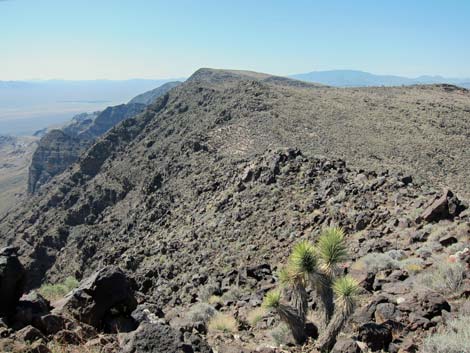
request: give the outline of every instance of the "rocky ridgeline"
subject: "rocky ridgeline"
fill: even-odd
[[[466,92],[443,93],[439,87],[345,91],[299,84],[294,81],[263,76],[201,70],[187,82],[161,97],[141,114],[125,120],[98,139],[71,167],[45,186],[42,192],[4,218],[0,226],[2,243],[18,246],[20,258],[27,272],[26,288],[30,290],[46,282],[56,283],[70,275],[83,279],[108,266],[119,267],[133,280],[138,302],[150,305],[149,312],[162,317],[172,330],[183,332],[183,342],[198,342],[200,335],[218,352],[276,351],[267,332],[279,322],[269,314],[254,324],[249,319],[250,312],[260,306],[264,294],[278,283],[277,271],[295,243],[304,239],[315,240],[321,230],[331,224],[344,227],[351,259],[343,267],[361,283],[362,290],[358,307],[334,349],[338,352],[381,351],[398,352],[415,351],[427,335],[443,328],[462,308],[468,285],[467,270],[451,294],[437,289],[423,278],[443,264],[455,262],[466,269],[469,240],[469,212],[466,204],[450,191],[433,188],[405,171],[423,166],[418,174],[445,175],[448,160],[437,167],[431,162],[425,166],[413,152],[428,135],[420,135],[405,145],[388,142],[394,152],[371,148],[368,133],[383,125],[362,126],[361,135],[355,127],[355,112],[351,111],[348,134],[337,140],[338,127],[346,121],[344,108],[357,101],[367,107],[367,122],[390,113],[389,124],[395,124],[404,113],[396,115],[397,99],[407,101],[401,108],[413,116],[421,117],[423,105],[411,103],[417,93],[429,100],[436,94],[458,94],[454,115],[459,117],[467,99]],[[188,317],[188,312],[199,303],[236,318],[238,333],[213,333],[205,321]],[[455,166],[454,185],[461,187],[460,161]],[[331,106],[335,111],[322,120],[315,114]],[[351,164],[331,155],[343,155],[353,158]],[[459,121],[446,134],[460,133]],[[152,336],[147,329],[140,328],[138,337]],[[381,141],[391,130],[395,136],[401,125],[381,134]],[[460,153],[456,146],[449,146],[449,151]],[[314,155],[324,151],[328,158]],[[308,305],[315,312],[314,301]]]

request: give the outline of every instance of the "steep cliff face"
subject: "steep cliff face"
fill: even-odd
[[[30,164],[32,155],[37,145],[38,138],[34,137],[20,137],[4,136],[0,135],[0,218],[12,207],[20,202],[22,196],[26,191],[28,168]]]
[[[74,117],[71,122],[62,128],[60,133],[56,130],[50,131],[40,140],[38,149],[33,156],[28,177],[28,193],[36,193],[41,187],[56,175],[62,173],[65,169],[78,160],[79,156],[97,140],[101,136],[113,127],[124,120],[142,112],[145,107],[161,95],[179,84],[179,82],[173,82],[164,85],[156,89],[136,97],[136,101],[143,101],[147,103],[133,102],[107,108],[101,112],[87,113],[80,114]]]
[[[77,161],[85,146],[81,144],[80,140],[69,135],[60,130],[56,129],[49,132],[39,141],[38,146],[32,157],[29,170],[28,183],[28,193],[35,193],[37,190],[54,176],[60,173]]]

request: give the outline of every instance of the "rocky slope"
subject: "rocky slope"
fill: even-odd
[[[18,203],[20,199],[20,195],[26,191],[27,173],[28,167],[31,161],[32,155],[37,145],[37,138],[33,137],[22,137],[0,136],[0,217],[13,206]]]
[[[28,193],[35,193],[54,176],[61,173],[76,161],[83,152],[87,150],[94,141],[118,123],[143,111],[145,107],[161,95],[165,94],[169,90],[177,86],[180,82],[170,82],[159,87],[151,91],[143,93],[131,100],[128,104],[124,104],[106,108],[103,112],[86,113],[80,114],[74,117],[70,123],[60,129],[55,129],[48,132],[43,136],[39,142],[39,146],[33,155],[28,177]]]
[[[171,89],[181,84],[181,82],[179,81],[175,81],[171,82],[168,82],[157,88],[139,95],[133,98],[129,103],[138,103],[148,105],[154,102],[157,98],[161,96],[167,92]]]
[[[389,318],[404,325],[383,349],[392,351],[424,337],[428,331],[443,322],[443,311],[454,313],[461,303],[456,299],[435,296],[433,290],[414,287],[414,272],[402,262],[388,268],[363,269],[353,265],[369,254],[399,251],[400,260],[415,260],[426,271],[438,262],[433,256],[455,256],[453,244],[468,245],[469,219],[467,207],[447,192],[442,200],[430,208],[428,204],[441,195],[439,188],[447,184],[462,195],[468,195],[464,183],[470,172],[468,165],[470,92],[451,86],[421,86],[401,88],[336,89],[254,73],[203,69],[197,72],[185,83],[161,97],[141,114],[123,121],[95,142],[69,170],[58,176],[27,203],[2,220],[0,227],[1,243],[19,245],[22,260],[29,273],[28,284],[30,289],[44,281],[56,281],[71,273],[80,278],[105,265],[119,265],[132,274],[146,301],[154,303],[168,313],[190,306],[209,295],[226,293],[236,287],[243,293],[219,309],[233,312],[242,321],[248,309],[258,306],[264,292],[277,281],[274,271],[296,241],[306,238],[312,239],[326,225],[337,224],[345,228],[350,246],[351,262],[346,268],[361,280],[364,290],[356,320],[359,332],[351,325],[348,336],[372,345],[368,323],[376,324],[390,336],[392,329],[374,316],[380,303],[394,308]],[[215,347],[233,346],[252,352],[253,346],[265,344],[265,330],[241,332],[243,341],[209,337]],[[420,308],[420,294],[434,305]],[[169,314],[168,320],[177,320],[179,315]]]

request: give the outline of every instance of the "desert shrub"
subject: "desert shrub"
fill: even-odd
[[[247,320],[249,324],[253,327],[256,326],[257,323],[261,321],[266,313],[266,311],[263,307],[259,307],[250,311],[247,315]]]
[[[79,283],[75,278],[71,277],[67,277],[62,283],[54,284],[45,284],[40,287],[38,291],[43,297],[51,301],[55,301],[60,299],[64,297],[69,292],[77,287]]]
[[[231,286],[221,297],[221,299],[224,301],[236,301],[240,299],[243,295],[244,294],[240,287],[236,286]]]
[[[427,287],[435,290],[439,292],[448,293],[454,292],[459,289],[462,284],[464,277],[465,272],[465,268],[462,264],[458,263],[454,263],[448,262],[443,261],[432,267],[429,271],[421,273],[418,279],[419,283]]]
[[[210,319],[208,326],[209,331],[216,331],[228,333],[236,332],[238,329],[238,325],[237,321],[232,315],[223,313],[219,313],[215,315]]]
[[[271,330],[270,335],[272,338],[276,346],[278,346],[285,345],[283,346],[289,345],[294,343],[294,340],[291,332],[288,326],[284,323],[280,323],[278,326]]]
[[[205,323],[206,323],[215,315],[217,311],[210,305],[206,303],[198,303],[191,307],[187,314],[186,315],[187,319],[188,319],[193,322],[197,322],[201,321]]]
[[[465,353],[470,352],[470,316],[462,316],[453,320],[452,320],[444,327],[439,331],[428,336],[424,341],[422,351],[424,353],[432,353],[436,352],[443,353]]]
[[[219,291],[219,287],[216,282],[211,281],[205,285],[199,290],[198,297],[200,301],[206,302]]]
[[[401,268],[411,274],[415,274],[421,272],[424,268],[424,262],[422,259],[416,258],[408,258],[410,259],[401,260],[399,264]]]
[[[376,273],[382,270],[393,269],[399,269],[399,262],[391,257],[388,253],[370,253],[359,259],[355,266],[364,266],[368,271]]]
[[[402,260],[406,258],[406,255],[404,251],[400,250],[389,250],[391,251],[387,251],[385,254],[392,258],[394,260]]]

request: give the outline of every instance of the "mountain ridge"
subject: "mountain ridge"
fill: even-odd
[[[363,71],[357,70],[329,70],[325,71],[314,71],[306,73],[296,74],[287,76],[289,77],[310,82],[315,82],[328,85],[342,87],[384,86],[418,85],[429,84],[453,84],[466,88],[470,88],[470,79],[464,78],[448,78],[437,75],[423,75],[415,78],[393,75],[378,75]]]

